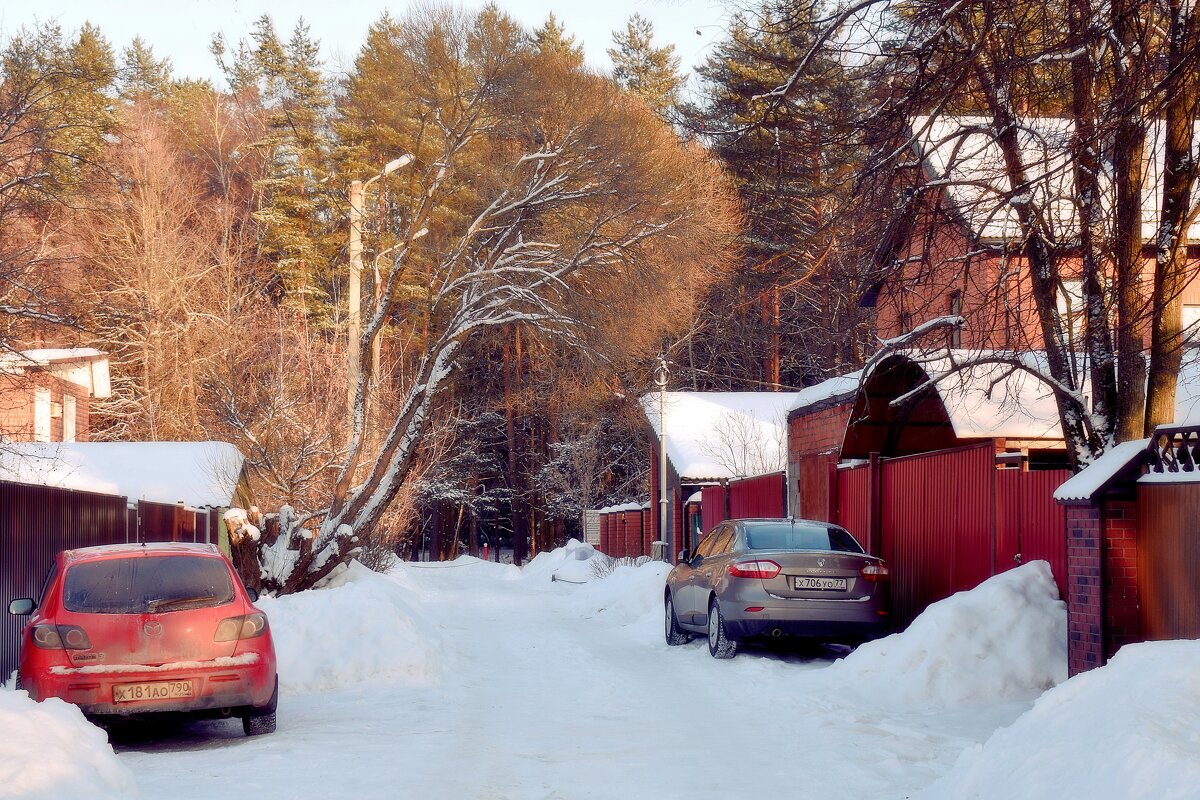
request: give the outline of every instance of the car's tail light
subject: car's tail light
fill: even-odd
[[[881,564],[868,564],[861,567],[860,574],[865,581],[870,582],[887,582],[890,578],[890,573],[887,567]]]
[[[37,625],[32,630],[32,639],[34,644],[41,649],[60,650],[66,649],[77,650],[85,650],[91,648],[90,640],[84,630],[76,626],[48,624],[50,625]]]
[[[729,565],[728,572],[732,577],[747,578],[770,579],[775,578],[781,570],[780,564],[767,560],[735,562]]]
[[[217,642],[222,642],[253,638],[262,635],[267,630],[267,619],[261,612],[248,615],[226,618],[219,623],[213,640]]]

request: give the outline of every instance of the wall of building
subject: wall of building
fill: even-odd
[[[788,513],[803,518],[830,521],[831,505],[830,501],[832,468],[840,460],[840,450],[853,406],[852,400],[838,405],[790,417],[788,423]]]
[[[957,340],[951,341],[949,333],[935,334],[925,340],[928,345],[949,345],[971,349],[1043,349],[1040,324],[1032,296],[1028,263],[1021,254],[994,244],[985,245],[967,236],[964,227],[950,214],[927,208],[919,214],[906,249],[900,253],[902,268],[884,284],[878,296],[876,327],[880,338],[894,338],[929,320],[956,312],[954,295],[960,296],[958,311],[967,321]],[[1191,280],[1184,291],[1185,324],[1200,317],[1200,282]],[[1068,282],[1082,271],[1081,259],[1071,257],[1059,264]],[[1154,267],[1152,251],[1146,252],[1143,272],[1149,287]],[[1193,273],[1200,271],[1200,259],[1192,261]],[[1074,303],[1072,313],[1080,313],[1079,303]],[[1149,327],[1144,334],[1149,344]]]
[[[14,441],[34,441],[34,418],[35,394],[37,389],[49,389],[51,406],[57,408],[59,412],[50,416],[50,441],[64,441],[64,397],[69,396],[75,398],[75,432],[74,441],[89,442],[90,424],[90,398],[86,387],[62,380],[48,373],[40,372],[31,372],[22,375],[0,374],[0,435]]]

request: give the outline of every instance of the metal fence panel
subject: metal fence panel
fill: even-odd
[[[0,599],[6,608],[0,615],[0,677],[6,678],[17,665],[20,637],[26,618],[6,614],[7,602],[20,597],[38,597],[53,557],[61,550],[95,545],[125,543],[127,522],[125,498],[46,487],[0,482]]]

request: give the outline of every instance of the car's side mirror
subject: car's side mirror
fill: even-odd
[[[257,602],[259,598],[259,594],[256,588],[250,587],[246,587],[246,591],[249,598],[252,603]]]
[[[36,607],[34,600],[30,598],[20,598],[10,602],[8,610],[11,615],[23,616],[32,613]]]
[[[691,554],[689,550],[685,548],[680,551],[677,556],[677,563],[685,563],[690,560]]]

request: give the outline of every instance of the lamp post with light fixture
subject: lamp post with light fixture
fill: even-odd
[[[406,154],[386,163],[380,172],[366,181],[355,180],[351,182],[349,196],[350,208],[349,215],[350,227],[348,248],[349,254],[350,270],[347,296],[348,300],[348,412],[353,419],[356,392],[361,372],[361,348],[362,326],[361,308],[362,240],[363,199],[367,188],[374,182],[411,163],[413,156]]]

